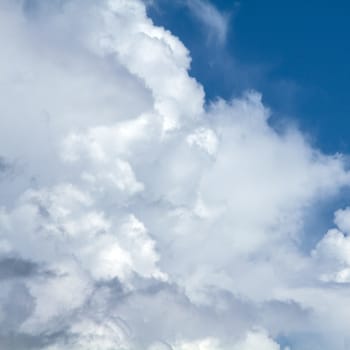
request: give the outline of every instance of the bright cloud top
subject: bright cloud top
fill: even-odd
[[[319,203],[335,196],[350,183],[350,174],[341,155],[325,155],[310,145],[300,131],[288,126],[278,132],[269,123],[269,112],[255,91],[230,101],[218,100],[205,107],[203,87],[189,76],[190,56],[183,44],[167,30],[155,26],[147,16],[145,6],[141,1],[128,0],[33,2],[0,0],[0,35],[2,46],[0,60],[1,93],[0,110],[0,281],[0,344],[3,349],[90,350],[164,350],[235,350],[342,349],[348,340],[350,263],[350,208],[335,211],[335,225],[309,253],[304,250],[305,221]]]

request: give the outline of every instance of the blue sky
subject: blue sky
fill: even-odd
[[[149,8],[149,12],[155,23],[163,25],[179,36],[190,50],[193,59],[191,72],[205,87],[208,99],[212,99],[218,96],[226,98],[238,95],[245,89],[256,89],[263,93],[263,101],[272,108],[275,117],[279,120],[286,117],[294,120],[309,136],[313,143],[326,152],[350,152],[349,130],[350,126],[350,90],[348,86],[350,75],[350,20],[350,4],[346,1],[307,1],[249,0],[237,1],[214,0],[210,2],[224,15],[229,17],[227,39],[221,44],[209,37],[207,29],[201,26],[196,16],[180,1],[161,0],[156,2],[156,6]]]

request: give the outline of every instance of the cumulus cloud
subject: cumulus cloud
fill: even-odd
[[[204,91],[200,83],[189,76],[190,54],[181,41],[164,28],[157,27],[147,16],[145,4],[138,0],[111,0],[95,1],[69,0],[52,2],[0,0],[0,35],[2,46],[0,61],[0,145],[1,149],[0,166],[0,345],[6,349],[84,350],[88,349],[211,350],[281,350],[286,342],[294,349],[305,349],[311,344],[321,349],[324,344],[340,350],[348,339],[350,262],[349,257],[349,209],[339,210],[335,213],[336,228],[330,230],[310,252],[303,250],[303,240],[307,234],[305,221],[319,202],[332,198],[350,184],[350,176],[343,155],[326,155],[311,146],[300,131],[290,126],[276,131],[269,122],[270,110],[263,105],[260,93],[250,91],[230,101],[218,100],[205,105]],[[209,3],[195,2],[208,10],[204,15],[212,14]]]
[[[219,340],[215,338],[207,338],[190,342],[184,342],[176,345],[174,349],[179,350],[221,350],[225,349],[240,350],[250,350],[254,349],[267,350],[280,350],[280,347],[265,334],[262,332],[250,331],[245,335],[243,339],[239,340],[235,345],[226,346],[222,346]]]
[[[318,262],[322,268],[322,272],[321,279],[325,281],[331,281],[339,283],[350,283],[350,238],[347,234],[348,226],[350,213],[348,207],[344,210],[340,210],[336,211],[334,220],[338,227],[330,230],[327,233],[317,245],[313,252],[312,251],[314,257]]]

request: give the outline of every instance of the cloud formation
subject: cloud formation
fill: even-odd
[[[288,126],[281,130],[274,129],[269,122],[270,111],[262,103],[260,93],[250,91],[230,101],[218,100],[206,105],[203,87],[189,75],[190,55],[179,39],[163,28],[155,26],[147,16],[144,3],[137,0],[72,0],[49,2],[0,0],[0,37],[2,45],[0,60],[1,93],[0,110],[0,284],[0,344],[4,349],[142,350],[233,350],[342,349],[348,340],[350,263],[349,256],[349,208],[335,211],[335,225],[310,252],[304,252],[303,241],[307,235],[305,221],[318,204],[336,196],[350,184],[350,175],[343,155],[326,155],[311,146],[299,130]],[[11,176],[2,175],[11,170]]]

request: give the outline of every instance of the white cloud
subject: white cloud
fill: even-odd
[[[338,210],[335,213],[335,223],[339,228],[339,229],[348,234],[350,234],[350,209],[348,206],[347,208]]]
[[[280,346],[267,336],[264,332],[260,331],[259,332],[255,331],[256,332],[248,332],[243,340],[241,341],[232,348],[235,350],[253,350],[257,349],[262,350],[280,350]]]
[[[317,261],[321,270],[320,278],[324,281],[328,281],[340,283],[350,283],[350,237],[341,231],[339,230],[343,229],[347,232],[350,213],[348,209],[343,210],[338,210],[335,214],[335,222],[339,228],[330,229],[327,233],[317,245],[313,252],[313,256]]]
[[[269,112],[255,91],[229,101],[219,100],[204,108],[203,87],[188,75],[190,56],[183,44],[167,30],[155,26],[146,14],[144,4],[138,0],[65,1],[47,8],[39,3],[34,16],[23,11],[21,3],[2,0],[0,4],[0,37],[2,44],[0,60],[0,159],[11,165],[11,176],[0,177],[0,272],[12,265],[11,273],[0,274],[2,285],[0,292],[0,345],[9,338],[30,339],[21,349],[56,349],[161,349],[276,350],[280,348],[275,339],[283,333],[292,343],[295,335],[326,338],[335,350],[342,348],[327,332],[327,327],[345,339],[347,335],[348,276],[348,209],[336,212],[335,221],[338,228],[328,232],[310,255],[299,248],[305,233],[305,219],[319,202],[337,195],[350,180],[342,155],[326,155],[311,146],[299,130],[289,127],[278,133],[269,123]],[[11,293],[22,296],[23,301],[9,299]],[[214,28],[220,33],[221,23]]]
[[[225,345],[221,344],[219,340],[215,338],[206,338],[198,340],[187,342],[183,342],[174,345],[173,349],[176,350],[280,350],[280,346],[271,339],[268,336],[264,331],[248,331],[242,339],[233,344],[227,344]]]

